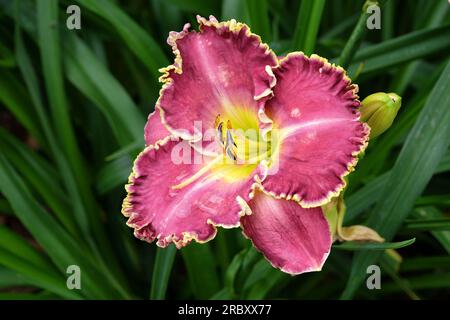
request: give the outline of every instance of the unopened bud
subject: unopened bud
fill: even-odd
[[[401,97],[394,93],[386,93],[381,92],[372,94],[365,98],[361,103],[360,111],[361,113],[361,121],[365,122],[371,127],[370,137],[373,138],[379,136],[389,128],[392,124],[401,106]]]

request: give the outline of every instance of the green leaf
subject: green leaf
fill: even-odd
[[[400,226],[412,209],[416,199],[424,189],[432,176],[450,144],[450,110],[448,106],[450,102],[450,62],[446,67],[431,93],[414,126],[406,140],[389,177],[388,184],[389,188],[385,188],[381,194],[382,201],[378,202],[368,221],[368,225],[379,232],[387,241],[391,240]],[[368,265],[375,263],[379,257],[379,254],[366,252],[362,252],[355,255],[349,279],[342,298],[351,298],[364,278],[364,271]]]
[[[418,5],[415,14],[416,15],[418,14],[423,15],[424,19],[414,19],[414,25],[417,29],[424,28],[438,27],[445,19],[445,17],[448,13],[448,4],[444,2],[434,1],[426,1]]]
[[[394,92],[401,96],[402,96],[408,85],[411,83],[413,75],[420,63],[420,61],[413,61],[408,64],[401,67],[400,72],[396,72],[389,91]],[[415,22],[416,25],[423,23],[423,27],[427,29],[439,26],[444,19],[447,8],[447,4],[443,2],[434,2],[434,7],[431,13],[425,14],[423,15],[429,19],[417,19]],[[393,20],[393,14],[395,10],[394,5],[394,1],[387,1],[386,14],[382,16],[387,20],[389,20],[389,25]],[[390,25],[386,28],[382,28],[383,36],[385,38],[392,38],[393,31]],[[384,21],[382,25],[386,25]]]
[[[167,287],[174,261],[176,252],[176,248],[173,244],[168,247],[163,249],[158,248],[157,251],[155,263],[152,276],[151,290],[150,295],[150,299],[155,299],[160,300],[165,298],[166,294]]]
[[[38,35],[42,66],[47,93],[52,114],[52,118],[56,136],[60,143],[61,148],[68,162],[63,165],[70,164],[71,170],[73,174],[74,184],[68,189],[73,197],[74,209],[77,221],[82,231],[89,237],[91,228],[97,229],[98,235],[100,235],[98,226],[94,222],[96,214],[88,214],[89,209],[93,209],[95,205],[92,195],[88,192],[89,185],[81,154],[78,148],[70,118],[69,111],[69,107],[65,93],[61,62],[61,58],[58,23],[58,3],[54,0],[44,0],[37,2],[38,30]],[[25,59],[26,53],[22,52],[22,59]],[[97,213],[96,209],[91,211]]]
[[[80,299],[83,297],[81,292],[72,291],[67,289],[66,280],[61,276],[55,276],[47,271],[29,264],[27,260],[21,258],[4,249],[0,248],[0,264],[5,266],[9,269],[13,270],[24,277],[26,283],[37,287],[45,289],[56,294],[61,297],[69,299]]]
[[[346,224],[353,221],[367,209],[379,200],[382,192],[388,182],[391,171],[389,171],[379,176],[362,188],[345,199],[347,209],[344,220]],[[450,152],[443,156],[437,168],[434,173],[436,174],[448,171],[450,171]]]
[[[165,67],[169,63],[163,52],[151,35],[144,30],[113,2],[105,0],[98,0],[94,1],[86,0],[77,0],[77,2],[85,8],[100,16],[108,22],[112,26],[132,52],[140,59],[152,74],[156,83],[159,76],[159,68]]]
[[[54,0],[37,1],[38,32],[38,36],[41,59],[44,77],[49,103],[51,108],[53,124],[57,136],[67,157],[69,162],[73,168],[76,175],[80,180],[86,180],[85,172],[82,166],[81,154],[78,148],[73,127],[72,127],[69,107],[65,93],[62,69],[60,44],[59,40],[58,17],[58,2]],[[82,223],[86,224],[86,220]]]
[[[250,26],[253,32],[261,36],[263,42],[270,42],[271,38],[271,33],[269,20],[268,15],[268,9],[267,0],[245,0],[247,4],[247,11],[248,13]]]
[[[105,159],[107,161],[112,161],[117,159],[126,155],[137,155],[142,149],[142,143],[140,140],[129,144],[107,156]]]
[[[325,3],[325,0],[302,0],[297,18],[296,27],[293,39],[292,48],[297,51],[303,51],[307,55],[311,55],[314,51],[318,32],[320,24]]]
[[[416,218],[425,220],[434,219],[441,219],[445,216],[439,210],[433,207],[423,207],[417,209],[413,211],[412,216]],[[450,231],[431,231],[432,235],[438,240],[450,256]]]
[[[53,265],[33,248],[23,239],[13,232],[9,230],[4,226],[0,226],[0,264],[5,265],[9,269],[9,275],[14,278],[1,280],[8,275],[5,270],[0,269],[0,283],[6,286],[11,285],[18,284],[19,281],[27,284],[32,284],[68,298],[80,298],[78,293],[67,290],[65,280],[56,270]]]
[[[38,81],[34,69],[23,42],[19,20],[20,15],[28,13],[25,9],[30,10],[30,7],[22,8],[21,5],[30,3],[15,1],[15,19],[16,23],[15,38],[17,59],[20,69],[29,91],[40,122],[44,130],[45,136],[50,145],[53,157],[55,160],[62,178],[65,184],[73,205],[73,212],[87,241],[97,257],[97,266],[102,269],[103,274],[108,277],[111,282],[123,296],[128,296],[124,287],[124,278],[118,267],[116,258],[113,254],[109,242],[106,237],[105,231],[100,224],[100,211],[94,199],[87,180],[86,179],[84,169],[78,158],[70,158],[75,164],[72,170],[70,163],[54,138],[55,134],[52,132],[50,122],[47,117],[40,92]],[[57,72],[50,73],[56,78],[60,80],[60,66],[50,65],[54,66],[50,69]],[[34,31],[33,25],[27,24],[28,32]],[[40,10],[48,11],[48,1],[43,4],[44,8]],[[105,263],[101,254],[106,257],[108,263],[107,267]],[[45,33],[46,24],[44,22],[42,27]],[[93,238],[96,238],[99,244],[94,243]],[[42,22],[49,18],[42,17]],[[46,11],[46,14],[51,16],[54,12],[50,14]],[[101,246],[101,252],[96,246]],[[91,227],[94,232],[90,233]],[[48,46],[53,48],[54,44]],[[50,11],[55,9],[50,7]],[[54,49],[58,52],[60,49]],[[89,220],[89,224],[85,223]]]
[[[210,300],[229,300],[230,298],[230,294],[228,290],[228,288],[223,288],[212,296],[211,295]]]
[[[257,300],[264,299],[271,290],[283,280],[289,279],[288,275],[274,268],[270,265],[266,259],[260,259],[254,266],[251,272],[248,276],[243,288],[243,293],[240,297],[251,300]]]
[[[9,48],[0,43],[0,68],[10,68],[15,66],[15,60],[14,55]]]
[[[385,41],[392,38],[394,34],[395,18],[395,1],[391,0],[393,1],[386,1],[386,3],[383,9],[381,17],[381,21],[382,29],[381,27],[382,37],[383,41]]]
[[[29,108],[30,102],[29,97],[23,86],[11,73],[2,70],[0,73],[0,102],[2,102],[14,116],[29,132],[33,137],[37,138],[39,142],[45,145],[45,141],[43,139],[39,125],[34,121],[36,116],[35,111]]]
[[[161,0],[149,0],[153,13],[157,23],[159,33],[162,37],[166,37],[170,31],[177,30],[182,26],[185,21],[180,7],[171,3],[173,1]],[[181,2],[185,4],[185,1]],[[196,12],[199,13],[199,11]]]
[[[379,176],[356,192],[345,198],[346,208],[347,208],[344,219],[344,223],[347,224],[353,221],[367,209],[372,205],[377,202],[380,197],[380,193],[388,181],[390,175],[390,171]]]
[[[227,290],[230,295],[230,298],[234,298],[237,297],[243,287],[245,279],[247,278],[253,267],[259,260],[259,255],[257,251],[252,247],[248,247],[240,252],[234,257],[225,274],[225,287],[229,290]]]
[[[9,293],[5,292],[7,293],[0,293],[0,300],[56,300],[59,298],[53,294],[49,292],[36,293],[30,294],[32,293]]]
[[[168,2],[183,10],[187,10],[196,14],[200,14],[209,15],[217,13],[219,8],[219,1],[197,0],[165,0]]]
[[[14,171],[11,166],[1,153],[0,155],[0,189],[7,199],[8,199],[16,214],[24,225],[47,252],[52,260],[61,272],[64,272],[69,265],[78,264],[83,271],[83,277],[87,280],[83,283],[86,290],[82,292],[88,296],[100,298],[114,297],[115,290],[110,287],[108,282],[104,280],[103,274],[99,273],[93,258],[82,244],[76,241],[66,232],[61,227],[57,222],[38,205],[31,195],[29,190],[20,178]]]
[[[13,215],[13,211],[9,203],[6,199],[1,199],[0,197],[0,216],[4,214],[5,215]]]
[[[380,263],[382,270],[387,273],[398,287],[402,290],[413,300],[420,300],[420,298],[417,294],[411,287],[409,283],[406,279],[401,277],[398,273],[397,260],[393,259],[386,253],[382,255]]]
[[[450,285],[450,272],[445,273],[433,274],[427,274],[419,276],[411,277],[408,278],[408,283],[411,289],[415,290],[434,289],[438,288],[447,289]],[[388,293],[394,292],[400,289],[396,284],[388,283],[385,283],[382,288],[383,292]]]
[[[447,36],[450,31],[450,25],[430,29],[417,31],[362,49],[355,55],[351,71],[356,70],[361,62],[363,65],[362,73],[367,73],[384,69],[416,59],[425,57],[434,54],[438,52],[442,52],[450,48],[450,38]]]
[[[409,220],[405,220],[405,223],[404,228],[409,231],[409,230],[422,231],[441,231],[446,230],[450,231],[450,219],[446,219],[445,218],[441,219],[435,219],[415,220],[417,219]]]
[[[431,257],[413,257],[405,259],[401,264],[401,271],[404,272],[422,270],[427,269],[446,268],[450,268],[450,256],[433,256]]]
[[[444,195],[435,195],[423,196],[417,199],[416,204],[418,206],[429,206],[433,205],[440,206],[450,206],[450,197],[449,193]]]
[[[206,299],[210,297],[220,289],[219,280],[216,267],[215,258],[213,255],[209,244],[191,244],[181,251],[186,267],[192,290],[196,299]]]
[[[10,230],[6,227],[0,224],[0,248],[13,254],[27,261],[31,265],[44,269],[48,270],[49,273],[56,272],[54,267],[46,257],[45,257],[34,248],[24,239],[14,232]]]
[[[238,0],[223,0],[222,3],[222,13],[221,20],[229,20],[234,19],[241,22],[248,23],[249,18],[248,17],[248,12],[247,8],[248,8],[246,1]]]
[[[126,146],[135,141],[140,141],[142,146],[144,144],[142,130],[145,124],[144,118],[131,98],[121,85],[111,74],[84,42],[74,35],[70,34],[66,36],[65,47],[66,61],[65,65],[67,75],[72,84],[76,87],[98,107],[103,113],[107,119],[115,134],[117,139],[122,146]]]
[[[105,194],[115,188],[119,186],[123,186],[127,181],[127,179],[131,171],[132,166],[132,162],[128,156],[124,156],[116,159],[108,163],[101,168],[97,176],[96,189],[101,194]]]
[[[0,290],[1,290],[7,287],[21,286],[29,284],[25,278],[17,272],[6,268],[1,266],[0,267]]]
[[[353,241],[343,243],[343,244],[333,246],[334,249],[346,250],[357,251],[376,250],[397,249],[405,247],[410,245],[415,242],[415,238],[399,242],[390,242],[378,243],[352,242]]]
[[[67,230],[68,230],[75,236],[79,234],[79,231],[74,220],[64,194],[61,189],[60,182],[54,179],[58,176],[53,168],[44,160],[34,153],[20,141],[6,131],[0,128],[0,145],[5,155],[33,186],[36,191],[40,194]]]
[[[319,40],[319,42],[324,42],[333,40],[336,37],[340,35],[348,29],[352,27],[358,21],[359,17],[359,15],[354,15],[352,16],[347,18],[338,24],[334,26],[331,30],[329,30],[323,34]]]
[[[236,293],[235,284],[236,278],[238,273],[241,268],[244,258],[247,254],[249,249],[245,249],[240,252],[236,254],[227,269],[225,275],[225,279],[224,283],[225,283],[226,294],[228,295],[228,299],[235,297]]]

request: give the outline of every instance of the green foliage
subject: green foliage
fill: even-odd
[[[167,298],[246,299],[279,298],[314,299],[361,298],[376,299],[395,298],[422,299],[449,296],[450,278],[450,218],[449,213],[450,145],[450,9],[446,1],[382,1],[382,30],[367,30],[363,1],[209,0],[145,0],[141,1],[77,0],[82,16],[82,30],[68,30],[65,25],[69,0],[0,0],[0,299],[160,299]],[[120,213],[125,184],[136,154],[144,147],[143,130],[147,115],[153,111],[160,87],[158,69],[170,64],[174,56],[165,42],[169,30],[181,30],[186,21],[194,25],[196,14],[246,22],[281,56],[293,50],[319,54],[347,68],[351,77],[359,85],[361,98],[378,91],[394,91],[402,96],[402,107],[392,127],[372,142],[352,175],[345,196],[347,208],[345,223],[369,225],[389,241],[383,244],[351,243],[335,244],[322,272],[291,277],[273,268],[242,236],[238,230],[220,230],[215,240],[205,245],[191,245],[180,252],[173,246],[162,250],[135,239]],[[363,285],[367,266],[376,263],[383,267],[383,289],[368,291]],[[82,272],[82,290],[67,290],[67,266],[80,265]],[[13,289],[27,288],[24,294]],[[393,248],[401,257],[392,255]]]

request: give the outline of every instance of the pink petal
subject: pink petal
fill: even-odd
[[[146,146],[155,145],[159,145],[163,144],[170,138],[170,134],[168,130],[164,126],[161,121],[160,113],[157,108],[154,112],[149,115],[144,131],[144,135],[146,144]]]
[[[267,45],[262,44],[259,37],[251,33],[245,24],[237,23],[233,20],[219,23],[212,17],[208,20],[197,16],[200,27],[200,32],[188,32],[189,24],[179,33],[172,32],[168,40],[176,56],[174,65],[161,70],[166,73],[160,78],[165,84],[157,106],[163,111],[163,122],[168,125],[170,131],[176,135],[188,140],[198,140],[205,131],[214,127],[214,121],[217,115],[231,113],[235,107],[245,108],[254,114],[263,113],[263,103],[272,93],[271,89],[276,83],[270,67],[276,66],[276,57],[269,49]],[[261,119],[263,123],[269,119],[261,114]]]
[[[202,168],[205,164],[184,164],[174,160],[179,151],[178,147],[181,145],[190,152],[186,158],[190,163],[194,163],[199,155],[190,149],[188,142],[168,141],[167,143],[156,148],[152,146],[146,148],[137,158],[127,186],[128,195],[124,201],[122,211],[125,216],[129,218],[127,224],[135,229],[135,236],[143,240],[151,242],[157,239],[157,245],[164,247],[173,242],[180,248],[194,239],[202,243],[211,239],[216,235],[216,225],[228,228],[239,226],[240,216],[250,212],[244,200],[248,200],[252,182],[252,176],[245,180],[228,183],[207,173],[181,189],[173,189],[172,187],[191,177]]]
[[[274,90],[274,98],[266,103],[266,112],[273,120],[274,126],[280,130],[281,141],[278,160],[270,170],[268,176],[263,183],[264,189],[276,196],[296,200],[304,207],[313,207],[325,204],[334,196],[338,195],[345,185],[343,177],[349,173],[357,163],[357,155],[367,147],[369,128],[359,120],[357,88],[344,73],[343,69],[331,65],[324,59],[317,56],[307,57],[300,52],[288,55],[274,71],[278,82]]]
[[[332,240],[328,224],[320,208],[304,209],[297,202],[280,199],[276,199],[262,192],[257,192],[255,196],[249,203],[251,209],[253,213],[242,218],[241,222],[244,234],[251,239],[255,247],[264,254],[266,258],[273,266],[291,274],[299,274],[312,271],[320,271],[330,251]]]

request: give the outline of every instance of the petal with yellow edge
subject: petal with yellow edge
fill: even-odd
[[[166,127],[162,124],[159,110],[158,109],[149,115],[147,122],[144,129],[144,134],[146,146],[155,145],[159,145],[163,144],[170,138],[170,134]]]
[[[220,158],[201,160],[202,155],[195,152],[186,141],[170,141],[156,149],[152,146],[145,149],[137,158],[127,186],[128,195],[123,204],[122,213],[129,218],[127,224],[135,229],[135,236],[150,243],[156,239],[159,246],[164,247],[173,242],[180,248],[194,239],[202,243],[211,239],[216,235],[216,226],[230,228],[239,226],[240,217],[250,213],[245,201],[249,199],[253,181],[251,173],[257,166],[240,166],[233,164],[233,169]]]
[[[276,81],[272,73],[271,67],[275,66],[277,62],[276,57],[267,45],[261,43],[260,37],[251,33],[247,25],[232,20],[219,23],[213,16],[208,20],[201,17],[196,17],[201,27],[199,32],[189,31],[189,24],[180,32],[172,32],[167,40],[176,56],[174,64],[161,70],[165,73],[161,78],[164,83],[157,106],[162,112],[163,122],[172,134],[187,140],[200,140],[205,131],[212,128],[216,117],[219,115],[232,121],[235,128],[258,128],[258,122],[269,122],[264,125],[270,126],[270,121],[263,115],[264,101],[271,96],[271,90]],[[241,117],[243,113],[235,114],[236,107],[249,114],[260,116],[257,123],[246,123],[248,117]]]
[[[280,142],[266,180],[263,183],[264,190],[274,196],[296,200],[305,208],[323,205],[339,193],[345,185],[343,177],[349,173],[356,164],[358,155],[367,146],[369,128],[359,121],[357,87],[351,83],[343,70],[330,64],[324,59],[317,56],[307,57],[301,53],[288,54],[274,70],[277,81],[274,91],[274,97],[266,103],[266,114],[273,119],[274,132],[277,132]]]

